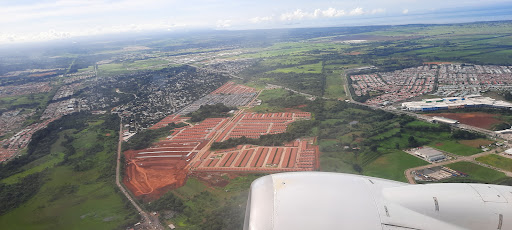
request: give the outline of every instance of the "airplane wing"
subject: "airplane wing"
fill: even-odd
[[[247,206],[244,226],[244,230],[309,230],[316,229],[381,230],[403,230],[407,229],[438,230],[452,230],[473,229],[477,230],[494,229],[512,229],[512,187],[507,186],[480,184],[436,184],[414,185],[377,178],[348,174],[320,172],[297,172],[274,174],[257,179],[252,183]]]

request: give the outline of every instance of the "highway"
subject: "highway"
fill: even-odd
[[[141,216],[142,220],[138,229],[150,229],[163,230],[164,228],[160,223],[157,216],[150,215],[141,208],[135,201],[120,182],[120,178],[121,172],[120,173],[121,159],[121,155],[122,149],[121,147],[123,139],[122,138],[123,135],[122,130],[122,118],[120,117],[119,137],[118,144],[117,154],[116,177],[116,184],[121,191],[136,209]]]

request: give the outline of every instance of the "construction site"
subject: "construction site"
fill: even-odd
[[[124,183],[135,196],[144,196],[150,199],[156,198],[171,189],[180,187],[184,185],[188,175],[195,172],[200,173],[229,172],[262,173],[297,171],[310,171],[320,168],[318,159],[319,149],[315,142],[315,138],[304,138],[295,140],[282,146],[268,146],[240,145],[235,148],[212,151],[210,147],[213,142],[221,142],[231,138],[238,138],[244,136],[248,138],[258,138],[262,135],[282,133],[286,131],[287,126],[294,121],[311,119],[311,114],[306,112],[264,113],[245,113],[244,110],[240,110],[230,117],[218,118],[208,118],[196,124],[192,124],[187,121],[191,118],[176,114],[168,116],[149,129],[156,129],[166,126],[171,123],[184,123],[188,126],[174,129],[167,137],[148,148],[140,150],[129,150],[124,152],[126,160]],[[228,83],[212,93],[221,93],[239,92],[246,93],[249,89]],[[246,101],[247,105],[253,101]]]

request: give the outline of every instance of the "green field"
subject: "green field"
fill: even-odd
[[[306,65],[300,65],[288,68],[281,68],[270,72],[281,73],[321,73],[322,71],[322,63],[320,62],[318,63]]]
[[[172,223],[182,229],[204,229],[216,225],[221,226],[225,229],[239,229],[242,227],[245,207],[247,202],[248,190],[252,181],[264,175],[251,174],[250,175],[240,176],[230,180],[226,175],[223,180],[229,180],[229,184],[224,187],[207,186],[201,181],[195,178],[189,178],[184,186],[171,191],[184,202],[185,210],[177,216],[169,220],[163,220],[166,225]],[[204,219],[210,219],[212,223],[205,222]]]
[[[500,172],[478,165],[468,162],[459,162],[451,164],[445,166],[452,169],[469,175],[470,176],[459,179],[463,181],[466,180],[482,183],[496,183],[503,180],[507,178],[507,177],[504,173]],[[460,178],[456,178],[457,180]],[[451,181],[450,179],[447,181]]]
[[[10,109],[18,107],[19,108],[35,108],[39,106],[43,108],[45,107],[47,102],[52,98],[49,97],[53,97],[53,94],[49,93],[40,93],[36,94],[33,94],[17,96],[9,97],[4,97],[0,98],[0,109]]]
[[[490,154],[492,155],[489,155],[477,158],[475,159],[478,161],[488,165],[503,169],[503,170],[510,171],[512,172],[512,159],[508,158],[498,155]]]
[[[343,71],[339,71],[327,70],[325,71],[330,72],[332,71],[332,73],[327,73],[326,79],[326,83],[324,93],[324,97],[336,99],[345,99],[346,97],[346,93],[344,88],[345,82],[345,77]]]
[[[429,164],[428,163],[418,158],[406,153],[402,151],[394,151],[378,158],[374,161],[363,168],[364,175],[377,177],[394,180],[398,181],[407,182],[406,178],[404,173],[406,169],[420,166]]]
[[[262,104],[258,106],[255,106],[247,111],[261,113],[282,112],[284,111],[284,108],[281,108],[276,106],[272,106],[267,103],[267,101],[278,98],[280,98],[288,94],[288,91],[284,89],[273,89],[269,90],[263,90],[259,96],[258,99],[262,100]]]
[[[454,140],[445,140],[447,141],[443,141],[432,144],[430,146],[438,149],[458,155],[465,156],[473,155],[482,152],[481,148],[477,148],[461,144]]]
[[[19,179],[31,174],[41,172],[44,176],[41,187],[34,196],[16,208],[0,216],[0,227],[7,229],[117,229],[136,222],[139,217],[115,186],[114,178],[115,172],[115,162],[117,142],[117,133],[106,128],[103,117],[88,115],[85,128],[78,130],[73,129],[53,131],[58,133],[59,138],[51,146],[50,154],[38,159],[23,167],[23,171],[4,179],[2,183],[10,184],[17,183]],[[72,138],[71,146],[77,151],[73,154],[64,145],[64,135]],[[109,132],[112,136],[104,136]]]

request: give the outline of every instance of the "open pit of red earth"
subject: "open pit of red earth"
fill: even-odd
[[[493,125],[503,122],[498,118],[502,115],[498,114],[495,114],[479,112],[473,112],[469,113],[438,113],[424,114],[431,117],[436,116],[457,120],[461,123],[485,129],[491,129]]]
[[[156,199],[168,191],[172,189],[180,187],[184,185],[186,181],[188,171],[186,167],[188,163],[185,159],[168,159],[156,158],[134,159],[132,155],[136,151],[130,150],[125,152],[126,159],[130,159],[125,167],[125,175],[123,179],[123,182],[130,191],[137,197],[147,200],[152,200]]]

